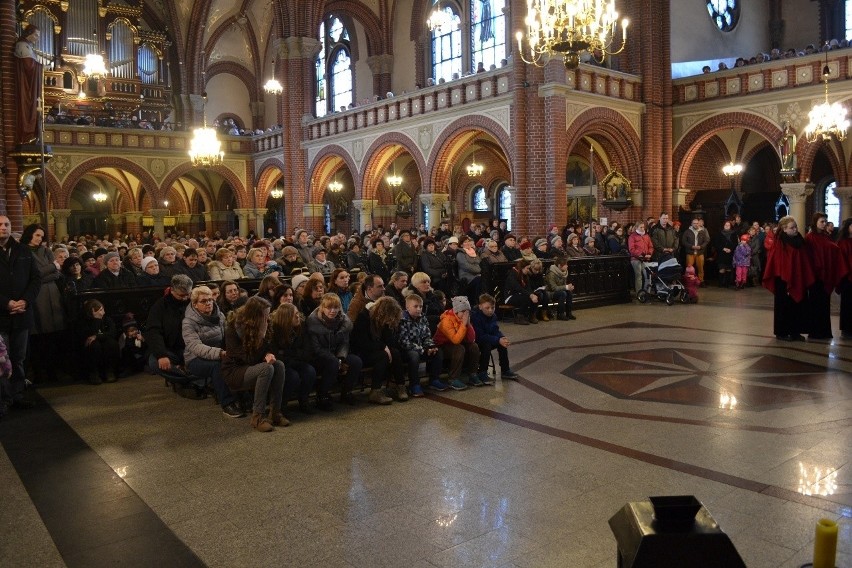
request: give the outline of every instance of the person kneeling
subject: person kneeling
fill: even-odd
[[[222,364],[222,374],[228,386],[233,390],[254,390],[254,400],[252,408],[251,426],[260,432],[272,431],[274,426],[288,426],[289,422],[282,416],[281,411],[285,373],[284,364],[277,360],[266,340],[266,335],[270,310],[270,302],[255,295],[250,298],[244,306],[229,314],[225,330],[225,347],[226,355]],[[268,417],[264,416],[264,411],[269,400],[270,408]]]
[[[488,294],[482,294],[479,298],[478,306],[472,311],[471,320],[473,326],[480,355],[477,375],[482,383],[487,385],[494,384],[488,375],[489,362],[492,349],[497,349],[500,368],[502,378],[515,380],[519,377],[510,367],[508,356],[508,347],[510,343],[499,328],[497,316],[495,314],[496,299]]]

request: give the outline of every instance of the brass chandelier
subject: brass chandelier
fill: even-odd
[[[574,69],[579,65],[580,53],[587,52],[600,63],[608,56],[623,52],[626,45],[628,19],[624,18],[621,22],[622,33],[620,46],[616,48],[613,44],[617,34],[619,13],[615,10],[614,0],[527,0],[528,12],[525,19],[526,29],[526,40],[523,32],[518,31],[516,37],[521,58],[526,63],[542,67],[549,58],[558,54],[562,56],[566,69]],[[530,55],[529,59],[523,55],[525,43]]]
[[[824,102],[813,107],[808,115],[809,121],[804,131],[808,142],[812,143],[822,138],[825,142],[833,136],[841,143],[845,139],[850,123],[846,117],[847,109],[839,103],[829,103],[828,96],[828,82],[830,74],[826,52],[826,62],[822,72],[824,83]]]

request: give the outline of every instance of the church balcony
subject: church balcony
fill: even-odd
[[[53,151],[88,154],[121,153],[145,154],[154,153],[188,159],[187,154],[192,136],[192,131],[151,130],[135,128],[112,128],[106,127],[48,124],[45,128],[45,143],[52,147]],[[228,136],[219,134],[223,150],[227,156],[239,155],[249,160],[254,150],[254,138],[247,136]]]
[[[675,105],[718,102],[722,104],[727,98],[730,105],[730,99],[773,93],[777,96],[780,91],[784,91],[784,96],[788,96],[791,89],[820,86],[823,80],[822,71],[827,62],[824,52],[811,55],[777,60],[677,79],[673,81],[673,101]],[[832,95],[852,88],[852,83],[847,83],[852,77],[852,48],[828,51],[829,82]]]

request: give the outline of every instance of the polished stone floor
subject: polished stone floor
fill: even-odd
[[[836,338],[833,342],[779,343],[772,335],[771,295],[761,290],[732,291],[707,288],[699,305],[632,304],[578,311],[577,321],[521,326],[505,323],[512,362],[522,380],[380,407],[363,405],[305,418],[295,414],[292,427],[265,434],[252,432],[246,420],[227,419],[211,402],[177,398],[156,377],[141,375],[103,386],[74,385],[38,389],[45,402],[33,411],[14,413],[0,423],[0,566],[121,566],[472,567],[615,567],[617,547],[607,522],[625,503],[657,495],[695,495],[730,537],[749,567],[797,567],[811,560],[815,522],[822,517],[839,521],[838,567],[852,567],[852,341]]]

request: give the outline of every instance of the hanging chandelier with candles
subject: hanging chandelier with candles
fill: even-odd
[[[265,92],[274,95],[280,95],[283,91],[283,87],[281,83],[275,78],[275,60],[272,60],[272,78],[267,81],[264,86]]]
[[[83,75],[88,78],[98,79],[107,75],[108,73],[103,55],[90,53],[86,55],[84,63]]]
[[[196,167],[212,167],[222,165],[224,158],[224,153],[221,149],[221,143],[218,138],[216,130],[207,126],[206,121],[206,109],[207,95],[205,91],[202,95],[202,109],[203,127],[194,129],[193,132],[193,137],[190,143],[190,149],[188,153],[192,164]],[[205,77],[206,73],[202,70],[202,84],[206,85]],[[204,69],[204,54],[202,51],[202,69]]]
[[[826,52],[826,63],[823,68],[824,92],[824,102],[814,106],[808,114],[809,122],[804,131],[808,142],[812,143],[820,139],[827,141],[833,136],[841,142],[845,139],[850,123],[846,117],[847,109],[839,103],[829,103],[828,96],[828,82],[830,75]]]
[[[106,76],[108,73],[103,55],[96,53],[90,53],[85,56],[82,73],[86,78],[99,79]],[[93,44],[98,47],[97,30],[93,30]]]
[[[344,187],[342,183],[337,180],[336,173],[335,175],[335,179],[331,182],[328,184],[328,188],[331,192],[336,193],[338,193],[342,191],[343,187]]]
[[[92,197],[96,202],[101,203],[105,202],[107,199],[107,194],[101,190],[99,190],[93,194],[92,193]]]
[[[386,181],[389,187],[396,188],[400,187],[403,182],[403,177],[396,175],[395,170],[395,165],[392,173],[386,177]]]
[[[433,6],[433,10],[428,19],[427,24],[430,31],[439,35],[442,35],[458,30],[458,19],[451,8],[447,7],[442,8],[439,1],[436,1]]]
[[[622,33],[620,47],[613,46],[617,33],[619,13],[615,10],[614,0],[527,0],[528,12],[525,19],[526,29],[526,40],[522,31],[516,33],[520,56],[525,63],[543,66],[551,56],[561,55],[566,69],[573,69],[578,67],[581,53],[588,53],[600,63],[608,56],[617,55],[623,51],[626,45],[628,19],[621,20]],[[529,60],[524,55],[524,43],[530,54]]]
[[[270,196],[274,199],[279,199],[283,197],[284,193],[282,189],[277,186],[270,191]]]
[[[475,153],[472,153],[471,163],[466,167],[468,177],[476,177],[481,176],[484,170],[484,166],[475,162]]]
[[[224,158],[224,153],[221,149],[221,143],[218,139],[216,130],[207,126],[205,120],[204,127],[193,129],[193,137],[190,143],[189,157],[194,167],[211,167],[221,165]]]

